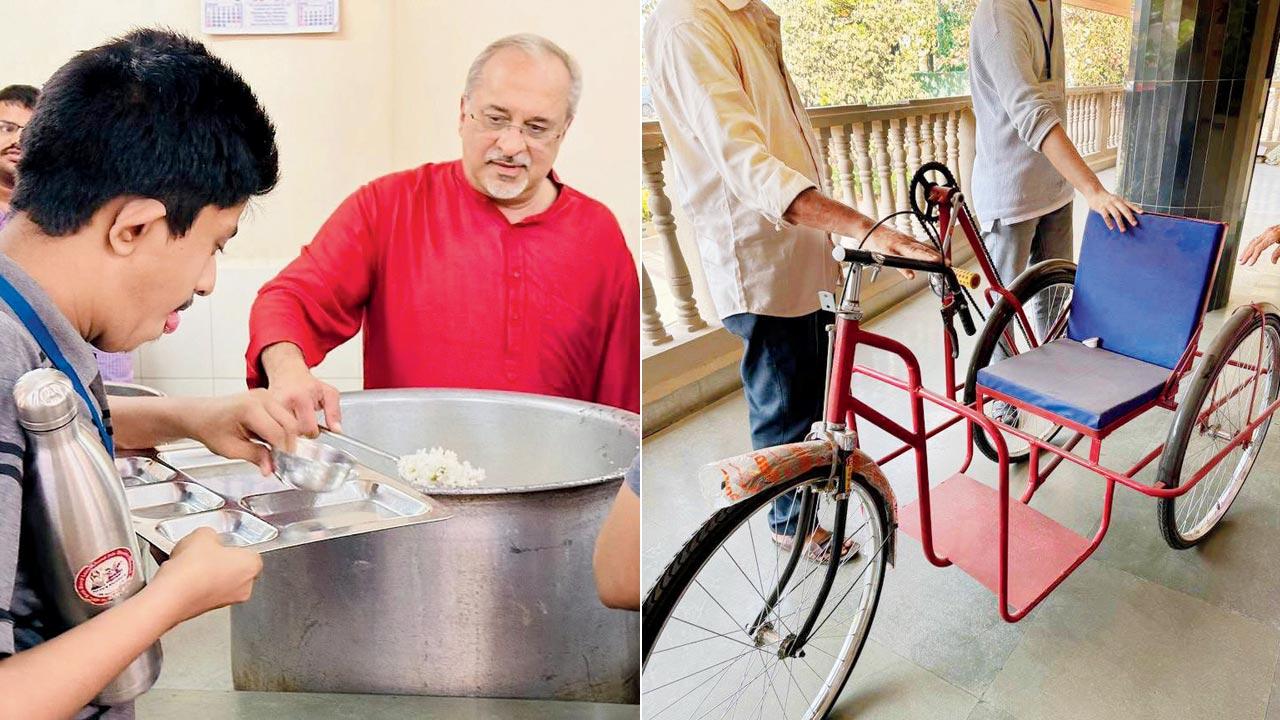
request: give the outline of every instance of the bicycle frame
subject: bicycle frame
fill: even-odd
[[[1191,369],[1197,355],[1199,327],[1159,396],[1101,430],[1093,430],[989,389],[980,389],[972,406],[958,401],[955,368],[956,342],[950,329],[944,325],[942,349],[946,392],[939,393],[923,387],[920,365],[914,353],[900,342],[865,330],[859,300],[862,264],[850,264],[845,291],[835,312],[834,338],[823,421],[825,432],[858,437],[858,421],[868,422],[903,443],[876,461],[884,465],[911,451],[915,457],[922,550],[929,562],[942,568],[953,563],[935,551],[927,447],[928,440],[963,421],[966,426],[966,453],[958,473],[964,473],[973,461],[974,428],[986,433],[997,452],[999,533],[997,594],[1000,614],[1008,623],[1021,620],[1097,549],[1109,529],[1115,485],[1119,484],[1148,496],[1170,499],[1187,493],[1236,447],[1247,444],[1255,429],[1280,407],[1280,399],[1258,409],[1259,380],[1262,361],[1260,344],[1257,364],[1232,363],[1253,373],[1223,397],[1215,400],[1197,419],[1201,423],[1220,405],[1245,390],[1252,392],[1249,408],[1252,421],[1185,483],[1173,488],[1146,485],[1134,477],[1161,454],[1166,446],[1162,443],[1124,471],[1106,467],[1100,460],[1103,438],[1157,405],[1175,411],[1177,384]],[[1009,457],[1004,432],[1030,444],[1027,486],[1019,501],[1026,505],[1063,459],[1098,474],[1105,482],[1104,501],[1098,529],[1075,559],[1029,602],[1016,609],[1010,606],[1010,532]],[[943,254],[949,265],[954,228],[959,227],[975,249],[979,266],[988,281],[987,300],[1001,297],[1011,305],[1033,348],[1036,336],[1020,303],[1002,284],[982,247],[977,228],[956,188],[935,187],[931,197],[938,205]],[[997,424],[981,412],[985,402],[999,400],[1072,430],[1076,435],[1060,447],[1012,427]],[[854,376],[862,375],[908,393],[911,423],[905,427],[851,393]],[[864,345],[900,358],[906,371],[903,378],[856,363],[857,350]],[[924,402],[949,410],[952,416],[932,427],[925,426]],[[1085,437],[1090,439],[1088,458],[1073,453],[1075,446]],[[955,298],[948,292],[942,299],[944,314]],[[1039,462],[1042,451],[1053,456],[1043,469]]]

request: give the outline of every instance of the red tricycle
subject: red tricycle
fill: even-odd
[[[937,264],[838,246],[833,254],[847,266],[842,292],[821,298],[830,313],[826,407],[805,442],[759,450],[704,467],[699,479],[723,501],[657,577],[643,603],[642,693],[646,718],[822,718],[829,712],[855,668],[875,615],[886,570],[896,557],[898,528],[919,540],[926,558],[936,566],[956,565],[995,593],[1000,617],[1015,623],[1028,613],[1098,548],[1108,530],[1116,485],[1156,498],[1160,531],[1171,548],[1186,549],[1204,541],[1227,512],[1250,472],[1280,400],[1280,314],[1268,303],[1237,308],[1201,350],[1201,327],[1226,235],[1222,224],[1148,213],[1126,233],[1108,229],[1096,214],[1086,224],[1078,266],[1066,260],[1041,261],[1007,284],[997,274],[957,184],[946,167],[932,162],[915,173],[910,186],[910,212],[945,259]],[[903,343],[864,329],[860,300],[864,271],[899,267],[929,274],[941,304],[944,385],[936,391],[923,386],[920,362]],[[1099,477],[1101,506],[1096,532],[1086,538],[1030,506],[1038,490],[1065,460]],[[1103,440],[1155,407],[1173,413],[1164,442],[1122,469],[1101,462]],[[828,557],[817,559],[804,552],[807,542],[777,543],[765,518],[776,499],[789,494],[800,501],[797,538],[819,528],[831,534]],[[928,441],[962,424],[966,437],[964,456],[954,474],[934,485],[929,476]],[[901,423],[850,390],[859,375],[901,392],[910,419]],[[917,499],[900,509],[882,467],[909,454],[914,457]],[[888,433],[901,445],[875,459],[860,449],[859,428],[869,425]],[[977,340],[964,379],[957,378],[957,323]],[[856,362],[860,347],[900,360],[901,375]],[[960,235],[974,248],[977,273],[951,266],[952,249]],[[995,465],[985,483],[969,475],[976,449]],[[1017,496],[1010,491],[1011,469],[1025,466],[1025,487]],[[945,416],[933,426],[926,422],[926,403]],[[1156,462],[1153,481],[1137,477]],[[971,293],[985,279],[981,304]],[[973,313],[985,320],[978,333]]]

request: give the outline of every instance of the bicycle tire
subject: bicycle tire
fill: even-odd
[[[646,596],[642,606],[642,672],[669,618],[703,566],[732,534],[766,505],[784,494],[828,476],[829,467],[813,469],[801,476],[775,484],[768,489],[717,511],[698,528],[666,567]],[[883,588],[886,563],[882,559],[878,565],[874,594],[871,599],[865,629],[857,641],[847,668],[833,685],[834,691],[828,694],[829,700],[819,717],[825,717],[847,683],[866,643]],[[871,497],[879,525],[886,537],[892,532],[884,500],[876,489],[857,476],[852,480]],[[884,543],[879,552],[887,552],[890,541]]]
[[[1192,381],[1175,415],[1157,471],[1157,484],[1167,488],[1178,487],[1181,481],[1182,469],[1200,410],[1235,351],[1257,330],[1271,331],[1271,367],[1267,403],[1273,402],[1280,391],[1280,319],[1272,309],[1261,317],[1249,307],[1241,307],[1227,320],[1196,368]],[[1164,540],[1173,549],[1189,549],[1203,542],[1211,535],[1236,499],[1259,453],[1271,421],[1269,416],[1255,431],[1255,444],[1249,459],[1241,458],[1248,466],[1237,468],[1238,482],[1235,475],[1214,504],[1205,508],[1212,513],[1186,531],[1179,526],[1178,500],[1191,502],[1192,494],[1199,486],[1180,498],[1159,498],[1157,505],[1158,523]],[[1229,452],[1219,464],[1219,468],[1232,456]]]

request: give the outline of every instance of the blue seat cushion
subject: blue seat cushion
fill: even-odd
[[[1133,410],[1157,397],[1171,373],[1166,368],[1099,348],[1092,348],[1067,338],[1061,338],[1024,353],[1002,360],[980,370],[976,376],[979,385],[1094,430],[1103,430]]]

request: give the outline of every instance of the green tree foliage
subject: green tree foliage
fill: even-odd
[[[814,106],[893,103],[928,95],[925,84],[941,75],[964,72],[968,50],[967,22],[975,4],[974,0],[769,0],[772,7],[782,18],[785,59],[807,104]]]
[[[806,104],[812,107],[851,104],[883,105],[919,98],[967,94],[968,27],[978,0],[765,0],[781,16],[785,59]],[[1122,82],[1127,66],[1131,27],[1128,19],[1073,7],[1063,8],[1069,86],[1113,84]],[[642,16],[647,17],[659,0],[641,0]]]
[[[1063,13],[1065,52],[1067,57],[1068,85],[1077,87],[1118,84],[1123,82],[1127,71],[1132,29],[1131,19],[1069,6],[1064,6]]]

